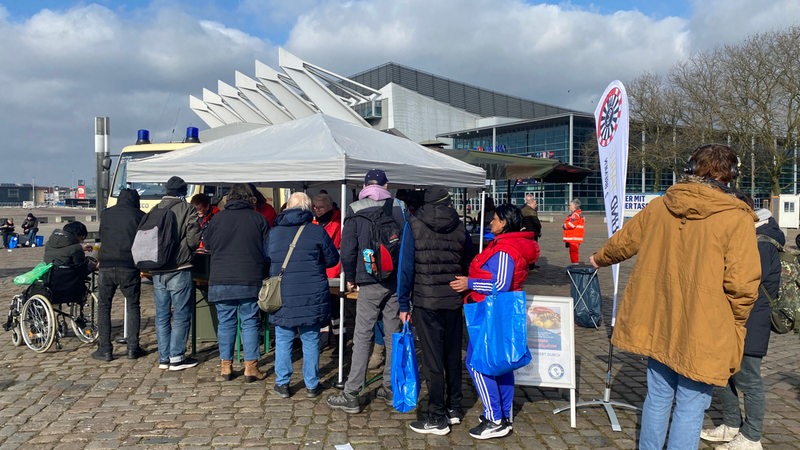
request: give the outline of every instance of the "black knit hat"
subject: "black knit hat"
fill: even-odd
[[[173,176],[167,181],[166,186],[166,194],[170,196],[186,196],[188,188],[186,182],[181,178],[177,176]]]
[[[441,186],[432,186],[425,190],[424,199],[424,204],[447,204],[451,203],[451,197],[449,191],[445,187]]]

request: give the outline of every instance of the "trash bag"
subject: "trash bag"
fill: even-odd
[[[404,413],[415,409],[420,389],[420,385],[414,339],[408,322],[405,322],[401,332],[392,334],[392,352],[391,383],[393,394],[393,407],[399,412]]]
[[[487,375],[498,376],[528,365],[532,358],[527,345],[526,295],[524,291],[513,291],[509,292],[496,292],[485,297],[484,301],[463,305],[472,351],[469,363],[477,371]]]
[[[574,298],[574,313],[575,323],[582,327],[598,328],[602,320],[601,309],[602,311],[602,299],[597,271],[594,267],[585,265],[570,266],[567,270],[571,281],[570,295]]]
[[[37,281],[52,268],[53,264],[49,263],[40,262],[31,270],[23,274],[16,276],[13,280],[15,284],[20,285],[27,285],[35,283]]]

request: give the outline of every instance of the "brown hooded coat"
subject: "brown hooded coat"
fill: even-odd
[[[760,265],[754,226],[757,217],[744,202],[694,177],[670,187],[664,196],[653,200],[611,237],[594,256],[595,262],[602,267],[638,256],[620,304],[611,343],[621,349],[654,358],[676,372],[693,380],[718,386],[725,386],[730,376],[739,370],[744,345],[745,323],[757,297],[760,275]]]

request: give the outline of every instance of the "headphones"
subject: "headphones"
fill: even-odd
[[[688,175],[694,175],[697,169],[697,163],[691,156],[687,162],[684,168],[684,173]],[[735,165],[730,168],[731,179],[736,179],[740,174],[739,168],[741,165],[741,159],[737,156],[737,161]]]

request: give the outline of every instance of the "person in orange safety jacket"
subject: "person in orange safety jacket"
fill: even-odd
[[[570,214],[565,220],[562,227],[563,231],[563,240],[566,246],[569,250],[570,260],[572,264],[576,264],[580,262],[579,255],[579,247],[584,239],[584,230],[585,220],[580,208],[581,204],[580,199],[573,199],[569,204],[569,208]]]

